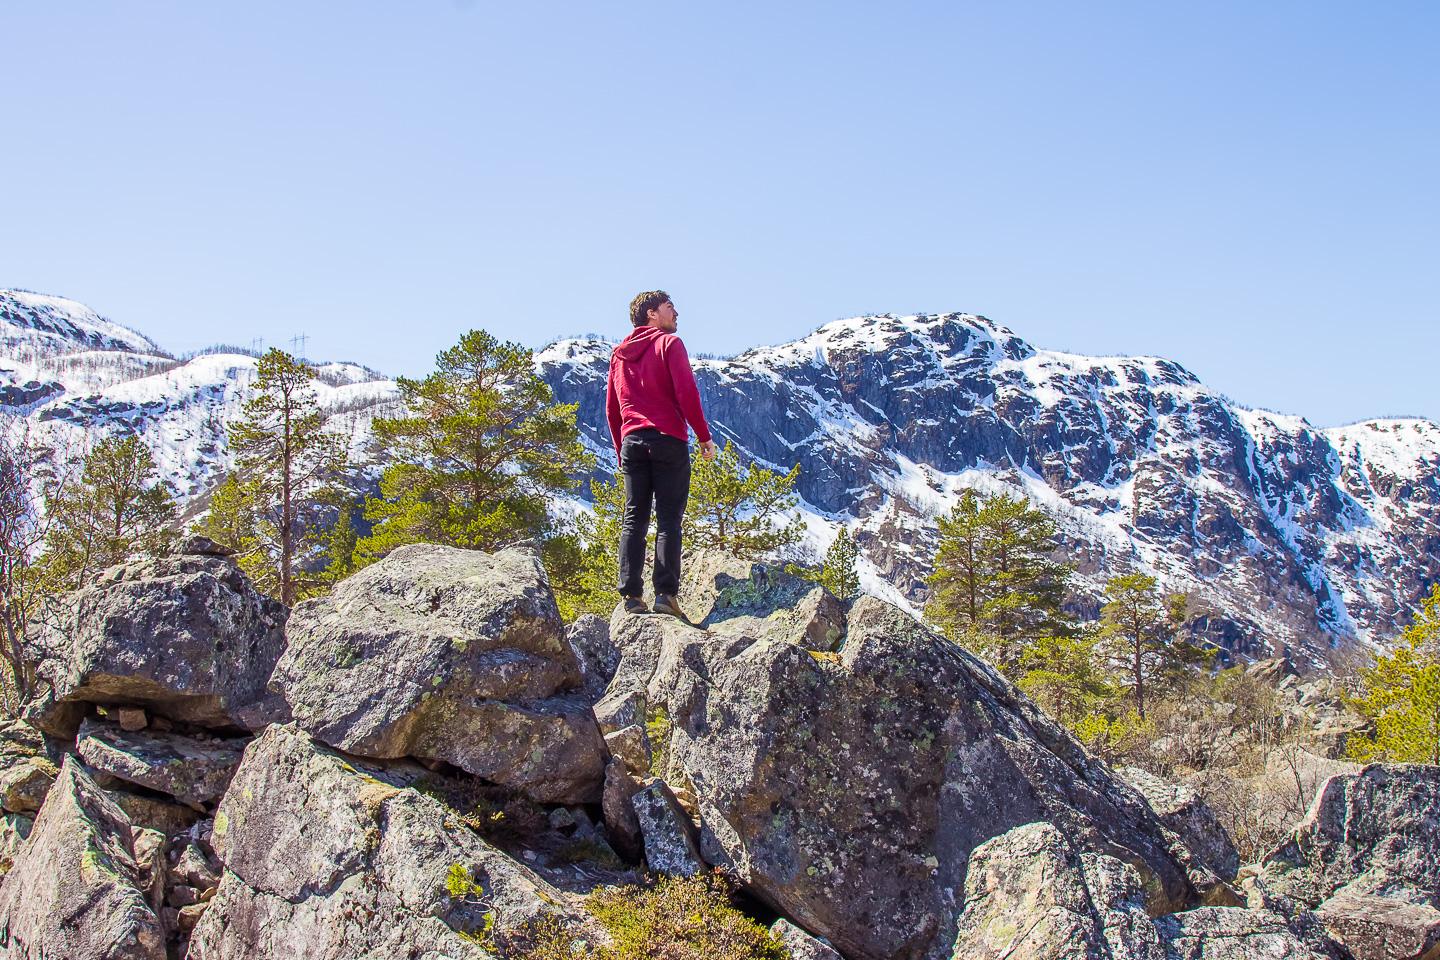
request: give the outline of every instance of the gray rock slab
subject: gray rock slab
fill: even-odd
[[[1186,786],[1173,783],[1137,767],[1126,767],[1116,771],[1122,778],[1141,793],[1164,824],[1178,834],[1196,856],[1205,863],[1221,878],[1228,881],[1235,877],[1240,867],[1240,857],[1233,841],[1208,804],[1193,790]]]
[[[578,688],[582,679],[537,554],[516,548],[491,554],[426,544],[403,547],[339,584],[329,595],[297,605],[287,627],[289,645],[274,674],[273,685],[283,693],[298,724],[324,742],[354,755],[376,758],[412,757],[444,760],[472,774],[521,791],[544,803],[598,802],[607,752],[584,693],[567,693]]]
[[[1206,907],[1162,917],[1154,922],[1164,942],[1167,960],[1330,960],[1325,955],[1303,942],[1288,926],[1284,917],[1269,911],[1227,907]]]
[[[694,828],[669,786],[659,779],[653,779],[633,794],[631,801],[642,836],[646,862],[651,871],[660,874],[683,876],[694,876],[704,871],[705,867],[697,846]]]
[[[631,800],[641,787],[640,782],[626,770],[623,762],[613,758],[607,765],[602,800],[602,815],[608,838],[613,848],[623,856],[633,861],[643,856],[643,837],[640,823]]]
[[[27,641],[27,658],[34,663],[44,692],[24,708],[25,719],[56,737],[72,738],[91,704],[145,708],[152,714],[205,727],[245,729],[240,712],[266,696],[266,683],[284,645],[285,608],[258,593],[229,558],[186,554],[136,561],[105,570],[93,584],[65,596],[58,613]]]
[[[728,869],[776,912],[829,939],[849,960],[949,960],[971,852],[981,844],[1027,822],[1050,821],[1082,852],[1104,853],[1138,869],[1154,913],[1192,906],[1223,887],[1139,797],[987,666],[897,609],[874,598],[860,598],[849,611],[846,642],[840,655],[811,651],[789,641],[767,641],[675,625],[610,624],[623,659],[602,704],[639,699],[646,717],[663,714],[669,727],[670,779],[693,786],[702,828],[701,850],[707,862]]]
[[[43,739],[35,729],[19,720],[0,725],[0,808],[7,812],[32,814],[40,808],[59,771],[57,764],[46,754]]]
[[[1293,898],[1313,908],[1338,893],[1384,896],[1405,901],[1440,906],[1440,767],[1417,764],[1371,764],[1352,774],[1339,774],[1326,781],[1305,819],[1297,825],[1292,838],[1265,857],[1260,876],[1270,891]]]
[[[1054,826],[1043,822],[1018,827],[975,848],[965,882],[965,901],[953,949],[953,960],[1158,960],[1165,960],[1159,937],[1146,912],[1144,892],[1137,871],[1112,857],[1079,853]]]
[[[681,602],[692,623],[702,628],[774,640],[787,640],[816,651],[835,651],[843,643],[846,629],[845,605],[817,583],[788,573],[781,566],[744,561],[713,550],[687,551],[682,566]]]
[[[609,624],[605,619],[591,614],[584,614],[565,628],[565,637],[573,652],[581,673],[583,687],[592,700],[601,696],[612,678],[620,660],[619,651],[609,639]]]
[[[33,828],[33,818],[22,814],[6,813],[0,816],[0,869],[0,876],[9,871],[31,833]]]
[[[155,903],[154,848],[73,758],[67,758],[34,824],[31,835],[0,884],[0,929],[4,934],[0,956],[20,958],[60,957],[75,960],[165,960],[165,938]]]
[[[351,960],[358,957],[404,957],[488,960],[492,955],[465,935],[484,930],[487,912],[494,917],[493,935],[503,938],[546,913],[586,924],[582,898],[548,884],[528,868],[487,844],[442,804],[409,786],[426,772],[413,764],[372,765],[334,752],[292,725],[273,725],[252,744],[218,810],[213,829],[213,846],[224,867],[219,887],[191,934],[190,960]]]
[[[1412,904],[1381,897],[1358,895],[1341,895],[1326,901],[1316,910],[1315,915],[1331,939],[1342,945],[1357,960],[1440,960],[1440,911],[1428,904]]]
[[[812,935],[783,918],[774,922],[769,929],[770,934],[784,945],[792,960],[843,960],[840,954],[824,941]]]
[[[108,723],[86,719],[78,732],[76,749],[91,768],[138,785],[165,793],[186,804],[201,805],[218,799],[223,793],[248,741],[244,739],[196,738],[179,734],[124,730]]]

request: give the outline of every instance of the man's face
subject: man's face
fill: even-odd
[[[671,301],[666,301],[657,308],[653,308],[647,311],[647,317],[650,325],[668,333],[674,333],[677,329],[678,314]]]

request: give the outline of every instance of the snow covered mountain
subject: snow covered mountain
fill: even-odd
[[[206,492],[232,465],[225,443],[225,424],[238,416],[256,372],[257,357],[238,348],[217,347],[191,357],[175,358],[145,336],[106,319],[76,301],[15,290],[0,290],[0,413],[26,418],[36,437],[64,452],[83,452],[102,436],[135,433],[147,442],[163,475],[173,483],[182,501],[190,501]],[[331,412],[333,428],[352,437],[352,451],[363,461],[370,420],[396,397],[395,383],[370,370],[351,363],[317,364],[316,391],[322,407]]]
[[[1383,642],[1407,622],[1419,596],[1440,576],[1440,426],[1425,420],[1379,420],[1320,430],[1300,418],[1246,409],[1215,393],[1171,360],[1145,357],[1088,357],[1037,349],[986,317],[948,315],[863,317],[833,322],[794,343],[755,349],[728,360],[695,360],[706,411],[719,438],[733,440],[746,456],[781,469],[798,462],[811,551],[821,553],[842,524],[863,546],[862,579],[871,591],[912,605],[922,602],[936,516],[949,509],[965,487],[1022,491],[1057,518],[1091,604],[1106,576],[1136,567],[1160,577],[1166,588],[1190,590],[1205,608],[1196,630],[1244,658],[1287,652],[1318,665],[1350,641]],[[184,499],[194,500],[230,467],[223,427],[239,413],[257,358],[232,347],[176,359],[142,335],[100,317],[73,300],[0,290],[0,413],[18,417],[51,441],[79,451],[105,433],[134,432],[145,438]],[[582,429],[605,474],[614,459],[604,418],[604,381],[611,344],[591,338],[554,342],[536,354],[536,366],[561,400],[578,404]],[[395,383],[354,363],[317,364],[319,397],[362,461],[372,417],[395,410]]]
[[[1060,521],[1071,559],[1094,599],[1107,576],[1136,567],[1159,577],[1166,588],[1190,591],[1205,609],[1196,631],[1245,658],[1288,652],[1318,665],[1351,640],[1384,641],[1406,623],[1421,593],[1440,577],[1440,426],[1425,420],[1379,420],[1320,430],[1300,418],[1242,408],[1212,391],[1176,362],[1150,357],[1091,357],[1040,350],[983,316],[948,314],[838,320],[793,343],[754,349],[732,359],[695,361],[705,408],[718,435],[778,469],[801,463],[799,488],[810,511],[813,547],[822,551],[842,523],[856,534],[868,563],[862,575],[872,588],[892,587],[914,602],[923,599],[937,516],[949,509],[965,487],[1023,492]],[[542,350],[536,360],[560,399],[580,404],[580,419],[598,450],[610,451],[602,406],[608,344],[569,339]]]

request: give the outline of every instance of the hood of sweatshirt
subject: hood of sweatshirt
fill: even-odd
[[[669,335],[655,327],[649,326],[641,326],[636,328],[615,347],[614,354],[627,362],[634,362],[653,349],[657,338]]]

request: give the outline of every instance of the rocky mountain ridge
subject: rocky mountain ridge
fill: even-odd
[[[1162,358],[1090,357],[1037,349],[1001,325],[973,314],[865,317],[836,321],[793,343],[755,349],[728,360],[695,359],[697,378],[717,437],[735,442],[745,457],[782,469],[798,462],[809,553],[818,556],[843,524],[862,545],[861,578],[868,591],[913,609],[923,600],[936,518],[968,487],[1022,492],[1057,518],[1090,614],[1106,576],[1136,567],[1158,576],[1166,589],[1192,591],[1205,606],[1195,631],[1243,659],[1285,655],[1316,668],[1353,641],[1384,642],[1407,622],[1417,599],[1440,575],[1440,427],[1426,420],[1374,420],[1339,428],[1317,429],[1300,418],[1247,409],[1208,389],[1183,367]],[[46,438],[80,450],[96,433],[135,432],[145,438],[184,500],[196,498],[229,467],[223,425],[238,414],[256,358],[227,349],[177,361],[147,339],[69,300],[0,290],[0,412],[23,417]],[[581,428],[605,477],[612,457],[602,402],[609,343],[585,339],[554,342],[536,354],[537,369],[563,401],[577,403]],[[355,364],[320,364],[317,392],[360,463],[366,462],[370,420],[395,404],[394,383]]]
[[[1090,357],[1037,349],[1001,325],[975,314],[865,317],[836,321],[793,343],[751,350],[731,359],[694,361],[705,408],[717,434],[759,461],[784,469],[800,462],[799,489],[812,513],[813,545],[821,550],[840,523],[851,528],[871,566],[865,573],[871,587],[893,586],[909,601],[922,599],[937,517],[968,487],[1024,493],[1059,521],[1068,556],[1094,598],[1106,577],[1135,567],[1154,574],[1167,589],[1192,591],[1206,608],[1195,628],[1200,635],[1247,659],[1286,654],[1315,666],[1349,641],[1386,639],[1407,621],[1417,597],[1440,576],[1440,426],[1425,420],[1376,420],[1334,429],[1316,429],[1300,418],[1247,409],[1210,390],[1177,363],[1153,357]],[[560,399],[579,404],[580,422],[609,463],[602,394],[610,347],[599,340],[569,340],[539,352],[536,361]]]
[[[524,548],[488,554],[426,544],[407,546],[290,613],[258,595],[216,544],[192,538],[168,557],[122,564],[65,599],[25,648],[47,688],[0,728],[0,958],[95,960],[350,960],[379,956],[427,960],[521,960],[542,927],[565,938],[561,955],[589,957],[615,933],[587,904],[640,876],[703,876],[720,867],[775,919],[770,931],[792,960],[1235,960],[1259,956],[1308,960],[1431,960],[1440,945],[1440,772],[1434,766],[1372,765],[1328,778],[1287,841],[1241,871],[1217,821],[1162,784],[1136,789],[1076,743],[987,665],[876,597],[841,605],[817,585],[715,554],[690,554],[685,587],[706,612],[700,623],[623,612],[564,627],[537,554]],[[528,811],[501,834],[488,831],[495,810]]]

